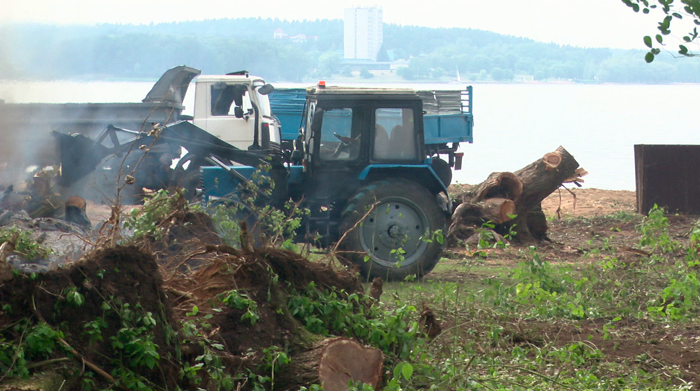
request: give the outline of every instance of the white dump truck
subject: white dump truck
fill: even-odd
[[[155,124],[168,124],[180,121],[189,121],[223,141],[240,149],[260,149],[279,148],[281,137],[279,122],[272,117],[269,100],[266,95],[274,88],[259,77],[253,76],[244,71],[221,75],[200,75],[200,70],[185,66],[178,66],[165,72],[141,102],[47,104],[43,103],[0,103],[0,134],[2,138],[0,145],[0,181],[15,181],[28,165],[44,166],[61,164],[61,159],[77,157],[73,156],[60,156],[62,135],[82,135],[101,142],[105,147],[115,147],[120,144],[119,140],[104,137],[104,132],[110,126],[135,132],[149,132]],[[193,79],[195,85],[194,116],[183,116],[183,100]],[[119,137],[125,139],[123,132]]]

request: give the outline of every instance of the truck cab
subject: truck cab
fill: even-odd
[[[233,146],[243,150],[266,149],[280,149],[281,139],[281,132],[279,123],[272,115],[267,95],[273,88],[270,84],[266,84],[262,78],[250,75],[244,71],[222,75],[202,75],[197,78],[195,84],[194,115],[193,124]]]

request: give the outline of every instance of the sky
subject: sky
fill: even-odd
[[[5,3],[0,23],[15,22],[35,22],[57,24],[97,24],[101,23],[144,24],[191,20],[198,20],[249,17],[275,18],[290,20],[341,19],[345,8],[361,6],[375,6],[383,9],[385,23],[434,27],[454,27],[480,29],[508,35],[526,37],[542,42],[583,47],[605,47],[631,49],[644,49],[642,36],[656,34],[656,22],[661,19],[660,15],[635,13],[619,0],[388,0],[368,2],[364,0],[258,0],[253,2],[237,0],[202,0],[195,2],[188,0],[12,0]]]

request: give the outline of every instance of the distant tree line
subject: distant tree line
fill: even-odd
[[[94,26],[74,25],[62,26],[31,24],[15,24],[0,27],[0,78],[66,79],[153,79],[175,65],[190,65],[212,75],[246,69],[271,81],[311,81],[336,74],[347,76],[353,75],[342,61],[343,37],[343,20],[283,21],[275,19],[245,18],[138,25],[103,24]],[[463,80],[569,80],[632,83],[700,82],[700,62],[695,59],[659,55],[651,65],[644,62],[644,50],[616,50],[604,48],[582,48],[546,43],[479,30],[460,28],[433,28],[385,24],[384,29],[384,43],[379,56],[381,61],[404,60],[406,65],[395,72],[406,80],[442,80],[460,75]],[[274,31],[280,27],[288,35],[304,34],[310,38],[304,42],[295,42],[289,39],[273,39]],[[365,78],[374,76],[364,68],[359,76]]]

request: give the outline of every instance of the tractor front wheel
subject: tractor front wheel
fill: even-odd
[[[380,277],[386,280],[400,280],[409,275],[421,277],[431,271],[439,260],[443,246],[442,234],[446,233],[447,215],[438,205],[437,196],[432,194],[425,188],[417,183],[402,179],[389,179],[371,183],[359,190],[349,201],[342,214],[340,229],[341,241],[338,246],[344,256],[359,266],[363,276],[369,278]]]

